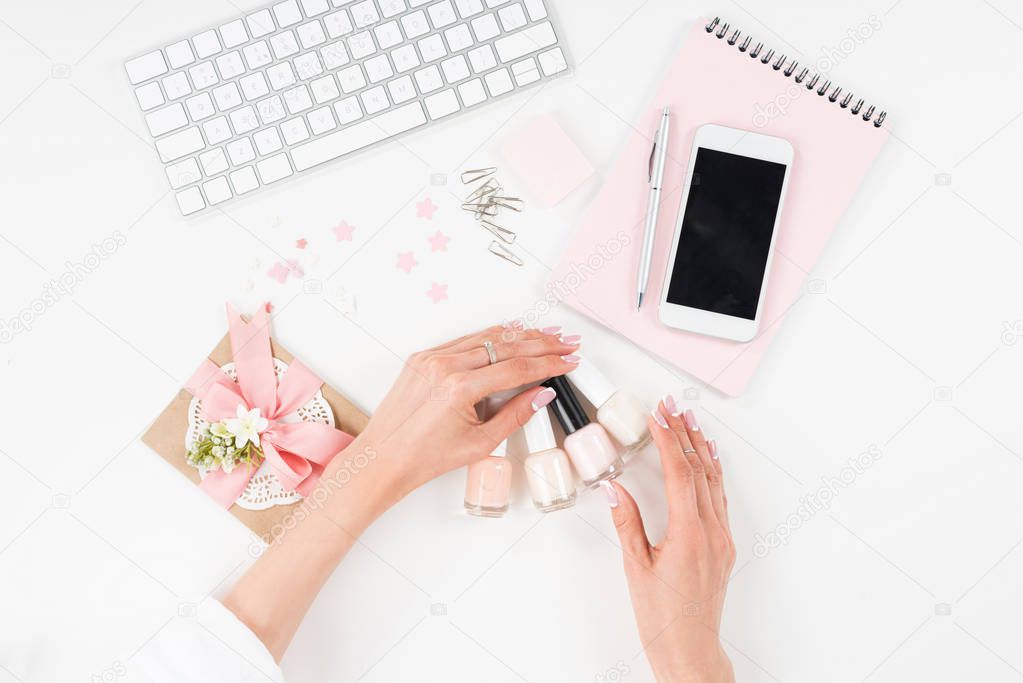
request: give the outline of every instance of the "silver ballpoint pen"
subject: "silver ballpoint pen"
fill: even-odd
[[[660,203],[662,185],[668,150],[668,145],[670,122],[670,112],[669,107],[665,106],[651,153],[648,172],[648,181],[650,185],[650,191],[645,230],[638,275],[637,290],[638,294],[637,311],[641,308],[649,276],[652,252]]]

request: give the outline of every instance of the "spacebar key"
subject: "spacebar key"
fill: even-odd
[[[362,122],[358,123],[291,149],[292,160],[296,169],[302,171],[425,124],[427,120],[421,104],[417,101]]]

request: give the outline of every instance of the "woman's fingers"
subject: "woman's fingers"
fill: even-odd
[[[460,399],[467,399],[470,404],[475,404],[486,396],[566,374],[577,366],[579,359],[573,355],[560,356],[556,355],[536,356],[538,357],[519,356],[477,369],[453,374],[449,378],[454,390]]]
[[[723,478],[723,468],[720,459],[717,442],[713,439],[709,439],[706,443],[708,452],[715,475],[716,479],[717,490],[720,497],[720,510],[719,519],[729,536],[731,536],[730,525],[728,514],[728,505],[727,496],[725,492]],[[712,482],[712,493],[716,487]]]
[[[634,499],[622,485],[614,481],[602,481],[601,486],[607,498],[613,520],[623,551],[623,558],[627,571],[632,565],[649,569],[651,561],[651,550],[639,509]]]
[[[696,450],[704,471],[709,490],[711,502],[715,517],[722,526],[727,525],[723,496],[723,486],[719,471],[713,461],[705,434],[701,428],[694,412],[690,409],[685,411],[682,415],[684,427],[692,446]]]
[[[578,350],[578,344],[566,344],[556,336],[540,335],[536,338],[526,338],[510,341],[498,341],[492,342],[496,363],[518,357],[557,356],[569,356]],[[463,372],[481,368],[491,364],[488,352],[482,342],[478,345],[470,348],[459,353],[453,354],[452,363],[454,371],[459,371]]]
[[[525,425],[534,414],[543,407],[549,404],[556,396],[555,390],[547,387],[534,387],[523,391],[503,405],[495,415],[479,426],[479,430],[482,434],[485,442],[479,451],[485,453],[492,452],[500,442],[508,438],[518,429]]]
[[[662,402],[661,406],[670,430],[678,441],[682,452],[689,465],[693,475],[693,484],[699,516],[703,519],[716,519],[712,503],[704,466],[688,435],[682,416],[673,397],[668,394]]]
[[[674,519],[688,520],[699,518],[692,470],[682,451],[678,438],[671,430],[664,413],[659,406],[651,411],[651,417],[648,421],[648,428],[658,449],[665,481],[665,487],[669,510],[669,516]]]

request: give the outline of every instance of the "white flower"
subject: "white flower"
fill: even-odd
[[[236,466],[236,462],[233,460],[224,460],[221,465],[221,468],[225,473],[230,474]]]
[[[259,447],[259,434],[268,428],[270,421],[260,416],[260,410],[256,408],[246,411],[245,406],[240,404],[236,412],[237,418],[226,420],[226,429],[235,436],[235,446],[242,449],[250,440],[255,446]]]
[[[213,455],[219,458],[224,456],[225,450],[223,446],[214,446],[212,450]]]

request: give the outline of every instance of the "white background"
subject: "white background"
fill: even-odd
[[[573,76],[199,218],[184,222],[177,213],[122,72],[122,60],[255,7],[195,1],[5,2],[0,5],[0,208],[0,317],[7,321],[33,305],[47,283],[119,230],[127,241],[0,349],[0,681],[86,681],[125,661],[208,594],[221,595],[249,561],[250,534],[136,440],[225,330],[224,300],[250,311],[264,297],[275,303],[275,335],[368,411],[373,411],[409,352],[528,310],[605,170],[631,132],[628,126],[695,18],[717,13],[782,51],[812,62],[875,14],[882,27],[836,65],[830,77],[889,110],[893,134],[745,396],[729,400],[567,309],[541,320],[583,335],[583,353],[651,405],[665,392],[683,395],[720,442],[739,556],[725,609],[723,641],[742,681],[1009,681],[1023,678],[1018,622],[1023,590],[1023,433],[1019,418],[1022,351],[1014,324],[1023,318],[1019,151],[1023,145],[1023,9],[1011,1],[715,2],[703,6],[669,0],[553,0],[578,69]],[[464,473],[455,471],[415,493],[371,527],[320,595],[282,664],[289,681],[596,681],[619,665],[628,681],[652,681],[635,629],[612,526],[602,496],[587,491],[574,509],[542,517],[531,509],[521,475],[506,519],[478,520],[461,513]],[[598,175],[552,211],[532,206],[515,222],[526,266],[514,269],[486,253],[487,239],[458,208],[460,170],[498,163],[501,141],[546,111],[554,113],[592,161]],[[753,547],[871,445],[880,448],[879,460],[841,488],[832,505],[796,525],[787,543],[758,558]],[[639,499],[653,537],[663,530],[665,510],[656,460],[647,452],[622,479]],[[280,284],[264,274],[276,261],[298,258],[306,275]],[[331,229],[343,220],[356,227],[352,242],[337,242]],[[440,208],[430,221],[417,217],[415,205],[428,197]],[[451,239],[446,251],[431,252],[427,237],[440,230]],[[395,267],[399,253],[412,251],[417,264],[408,275]],[[434,282],[447,286],[448,299],[436,304],[425,294]],[[341,288],[355,301],[355,312],[345,316]]]

